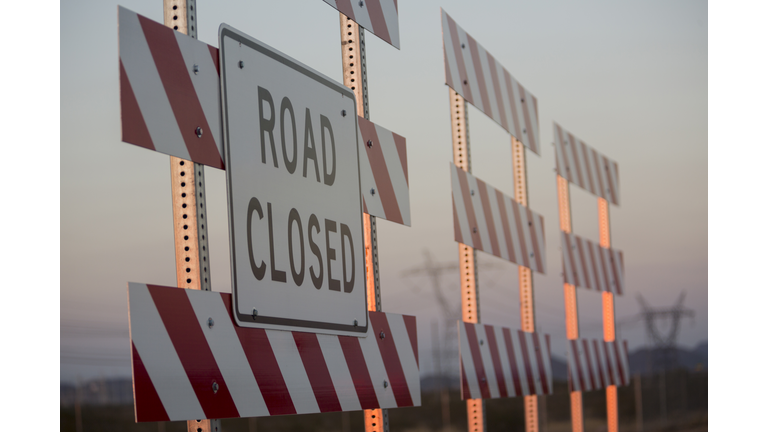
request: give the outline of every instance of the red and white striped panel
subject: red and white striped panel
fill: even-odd
[[[369,330],[364,338],[238,327],[232,320],[231,294],[129,283],[129,312],[136,421],[169,421],[208,418],[250,417],[417,406],[421,404],[416,323],[415,317],[369,311]]]
[[[537,394],[538,395],[553,394],[552,379],[550,341],[549,335],[538,333],[529,333],[519,330],[515,332],[505,327],[468,323],[459,321],[460,362],[462,387],[462,399],[477,399],[502,398]]]
[[[597,196],[606,199],[615,205],[619,205],[619,189],[618,166],[616,162],[600,154],[553,121],[556,152],[556,166],[557,174]]]
[[[593,242],[572,234],[561,232],[563,256],[564,282],[569,284],[601,291],[607,291],[617,295],[622,295],[624,290],[624,271],[623,252],[612,248],[604,248]]]
[[[628,346],[627,341],[607,342],[595,339],[568,340],[568,351],[569,385],[570,391],[587,391],[605,388],[610,385],[623,386],[629,384],[630,376],[628,358]]]
[[[371,122],[363,117],[358,116],[358,125],[360,149],[360,169],[361,187],[364,203],[365,212],[377,217],[405,225],[410,226],[410,210],[406,144],[405,138]]]
[[[220,118],[220,95],[218,49],[192,38],[119,6],[120,89],[121,103],[122,141],[216,168],[224,168]]]
[[[517,82],[507,70],[489,53],[459,26],[445,11],[441,9],[446,83],[466,100],[491,118],[535,153],[540,155],[539,129],[537,99],[530,92]]]
[[[354,21],[359,25],[393,46],[398,49],[400,48],[399,34],[398,11],[397,0],[367,0],[363,1],[353,0],[323,0],[327,3]]]
[[[546,259],[543,217],[505,195],[496,189],[451,163],[454,227],[455,241],[539,272],[545,274]]]

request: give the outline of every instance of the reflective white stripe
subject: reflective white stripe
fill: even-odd
[[[231,320],[230,315],[220,296],[211,296],[203,291],[195,290],[185,290],[207,342],[239,413],[240,417],[267,416],[269,412],[244,351]],[[207,323],[209,317],[213,320],[213,327],[209,327]]]
[[[288,391],[297,413],[316,413],[320,412],[313,390],[291,331],[266,330],[266,334]]]
[[[402,315],[386,314],[389,326],[395,345],[400,363],[403,365],[403,370],[411,397],[414,405],[417,406],[421,404],[421,395],[419,382],[420,378],[417,363],[406,327]]]
[[[169,127],[169,125],[178,125],[147,42],[137,14],[124,8],[119,7],[119,20],[120,58],[140,109],[143,118],[155,147],[157,151],[185,159],[190,159],[189,153],[178,127]]]
[[[361,409],[360,402],[339,341],[337,336],[317,334],[317,338],[337,395],[342,411],[356,411]]]
[[[463,171],[452,163],[451,165],[452,194],[460,230],[462,235],[463,243],[471,247],[474,247],[472,239],[472,230],[469,226],[468,218],[466,208],[463,199],[463,195],[461,191],[461,187],[458,176],[464,174]]]
[[[521,220],[523,227],[523,239],[525,242],[527,253],[527,259],[530,264],[528,267],[536,271],[535,253],[531,236],[530,229],[533,221],[529,220],[528,215],[527,209],[525,206],[519,205]],[[524,265],[522,261],[517,264]],[[544,255],[542,252],[542,256]]]
[[[511,339],[513,343],[516,364],[518,365],[518,369],[519,373],[522,392],[525,395],[531,395],[531,390],[528,381],[524,358],[522,353],[522,349],[520,341],[518,331],[511,331]]]
[[[510,397],[517,396],[515,390],[513,379],[512,370],[510,366],[506,341],[505,341],[503,328],[499,326],[494,326],[493,328],[497,343],[504,381],[507,389],[508,396]]]
[[[538,114],[536,109],[537,105],[537,101],[535,101],[535,97],[526,88],[526,104],[528,107],[529,116],[531,120],[533,130],[528,132],[529,138],[539,145],[540,144],[539,133],[539,127]]]
[[[522,250],[520,245],[521,240],[518,231],[518,221],[514,209],[516,206],[519,210],[520,206],[513,199],[505,199],[505,205],[509,222],[516,262],[521,265],[524,263]]]
[[[546,273],[546,265],[547,257],[545,251],[546,249],[546,245],[543,228],[543,218],[538,215],[533,214],[533,224],[538,242],[538,246],[539,254],[541,258],[541,268],[535,269],[541,273]]]
[[[205,418],[205,415],[190,382],[185,370],[175,349],[147,287],[145,284],[129,283],[129,307],[132,312],[130,316],[130,323],[131,339],[136,349],[169,418]]]
[[[381,408],[398,407],[395,399],[378,345],[377,338],[373,333],[373,326],[369,324],[367,336],[364,338],[358,338],[371,379],[372,384]],[[384,380],[389,384],[384,388]]]
[[[370,161],[368,157],[366,144],[358,126],[358,137],[360,161],[359,160],[360,173],[361,191],[368,213],[375,216],[381,217],[385,216],[380,194],[372,195],[368,192],[372,189],[379,190],[375,182]]]
[[[531,333],[523,332],[524,337],[526,341],[528,352],[529,362],[531,369],[535,387],[535,394],[543,394],[543,388],[541,382],[541,377],[538,366],[538,362],[536,357],[536,353],[535,346],[533,340],[534,335]]]
[[[484,325],[480,324],[476,324],[472,326],[475,330],[479,346],[478,346],[486,378],[486,383],[488,386],[491,398],[498,398],[500,395],[496,378],[495,370],[493,366],[492,358],[490,352],[489,344],[486,339],[487,337],[485,330]],[[479,344],[482,340],[483,344]]]
[[[354,21],[364,28],[372,32],[373,28],[372,23],[368,11],[367,2],[363,3],[361,7],[357,1],[350,1],[354,15]]]
[[[472,354],[467,337],[465,323],[458,321],[457,323],[459,328],[460,340],[460,358],[464,368],[464,375],[467,381],[467,387],[469,388],[470,392],[469,398],[480,398],[481,394],[475,366]],[[468,398],[467,395],[463,395],[464,399]]]
[[[482,250],[487,251],[492,251],[489,229],[485,219],[484,209],[482,204],[481,195],[477,183],[477,179],[471,175],[466,175],[467,182],[470,192],[470,199],[472,202],[474,213],[477,224],[477,231],[480,236],[480,239],[482,243]]]
[[[491,111],[486,114],[498,123],[501,123],[501,118],[498,109],[494,84],[491,73],[491,70],[488,59],[488,55],[485,49],[479,44],[477,46],[483,75],[486,87],[486,95],[488,99]]]
[[[466,32],[462,28],[457,25],[456,27],[458,34],[459,43],[464,45],[465,48],[461,49],[463,60],[467,74],[467,85],[471,92],[471,102],[473,105],[482,107],[482,99],[477,78],[477,74],[483,71],[475,71],[472,55]]]
[[[505,71],[501,65],[498,61],[496,61],[497,73],[499,80],[501,96],[504,104],[505,114],[507,119],[508,131],[512,131],[515,130],[513,113],[511,104],[512,102],[509,98],[509,90],[507,86],[505,75]]]
[[[458,62],[455,53],[447,14],[441,8],[443,38],[445,54],[445,61],[447,62],[451,77],[452,82],[447,84],[456,91],[460,94],[463,94],[460,73],[459,75]]]
[[[208,45],[200,43],[196,40],[179,32],[174,33],[188,72],[210,130],[203,133],[210,133],[216,144],[220,155],[223,160],[223,142],[220,123],[220,79]],[[198,74],[194,72],[194,65],[198,65]]]
[[[501,257],[509,261],[510,259],[507,246],[506,237],[504,234],[504,223],[507,221],[502,221],[499,206],[499,202],[497,196],[497,190],[487,184],[488,197],[494,225],[496,232],[496,236]],[[502,194],[502,202],[504,199],[504,195]]]
[[[395,4],[395,0],[381,0],[380,3],[386,24],[388,32],[392,45],[399,49],[400,48],[399,31],[398,12]]]

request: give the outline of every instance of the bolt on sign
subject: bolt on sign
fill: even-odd
[[[335,334],[365,336],[368,325],[366,299],[356,100],[351,90],[287,56],[223,23],[219,31],[225,163],[227,178],[234,314],[237,323],[241,326]]]

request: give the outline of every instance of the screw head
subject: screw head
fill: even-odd
[[[244,68],[244,61],[240,60],[242,61],[239,61],[239,68],[242,69]]]
[[[253,319],[256,319],[257,315],[258,317],[258,312],[256,308],[254,308],[252,312],[252,315]]]
[[[364,6],[364,2],[361,0],[362,1],[358,1],[360,2],[358,3],[360,7],[363,7]]]
[[[482,382],[486,382],[486,377],[482,377],[481,380]]]
[[[471,196],[474,196],[475,192],[476,191],[472,190],[470,192]]]
[[[356,328],[358,325],[358,321],[356,320],[354,320],[353,324]]]
[[[341,114],[344,118],[346,115],[346,110],[342,110],[341,113]]]
[[[462,50],[463,49],[465,48],[465,44],[462,43],[461,46]]]
[[[193,71],[195,75],[196,73],[196,76],[199,72],[199,66],[196,64],[193,65]]]
[[[475,227],[473,227],[473,233],[477,233],[477,228]]]
[[[371,148],[373,143],[372,144],[372,140],[368,140],[367,142],[367,146],[370,148]]]
[[[523,129],[523,132],[524,134],[527,133],[526,129]]]
[[[214,320],[210,317],[209,316],[207,323],[209,328],[212,328],[214,325]]]
[[[521,103],[523,103],[525,102],[524,98],[521,98],[520,102],[521,100]]]
[[[484,340],[480,340],[479,344],[480,342],[480,345],[482,345],[484,344]]]
[[[467,80],[464,80],[463,83],[465,85],[467,85]]]
[[[195,130],[195,133],[198,138],[201,138],[203,134],[203,131],[201,127],[197,127]]]
[[[380,339],[385,339],[386,336],[384,331],[381,331],[379,335]]]
[[[212,389],[215,395],[218,392],[219,388],[219,386],[215,380],[212,385]]]
[[[386,380],[382,382],[384,383],[383,384],[384,388],[387,388],[388,386],[388,382]]]
[[[370,191],[370,193],[372,196],[375,195],[375,190],[373,187]]]

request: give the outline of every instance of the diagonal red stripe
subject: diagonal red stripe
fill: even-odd
[[[375,193],[379,194],[387,220],[403,224],[403,219],[390,177],[376,129],[375,124],[358,115],[358,123],[362,137],[365,142],[371,141],[371,147],[365,145],[369,163],[374,177],[376,185]],[[365,191],[362,193],[371,193]]]
[[[303,364],[306,371],[319,408],[321,412],[334,412],[342,410],[335,388],[316,335],[315,333],[292,332],[293,337],[300,355]]]
[[[609,385],[615,385],[616,383],[615,375],[611,361],[610,361],[612,356],[611,352],[608,346],[608,342],[602,341],[603,349],[605,355],[608,373],[610,381]],[[616,362],[618,363],[618,358],[616,358]]]
[[[452,195],[453,220],[454,222],[454,229],[455,241],[464,244],[463,237],[462,235],[456,207],[455,200]]]
[[[151,150],[155,150],[155,148],[131,85],[123,66],[122,60],[120,60],[120,91],[121,115],[122,141],[143,147]]]
[[[486,399],[491,397],[483,362],[479,347],[477,336],[473,323],[462,322],[465,327],[465,331],[473,362],[477,379],[481,393],[481,398]]]
[[[499,390],[500,397],[504,398],[508,397],[508,393],[506,387],[505,379],[502,367],[497,343],[493,326],[485,325],[486,336],[487,338],[490,352]]]
[[[417,337],[417,322],[415,316],[406,315],[402,315],[406,329],[407,330],[413,352],[416,360],[417,366],[419,365],[418,342]]]
[[[478,226],[478,223],[468,184],[468,173],[459,167],[454,165],[458,178],[469,225],[470,235],[472,243],[470,246],[477,249],[484,250]]]
[[[495,94],[501,125],[505,130],[509,131],[509,129],[504,102],[502,96],[501,89],[496,62],[495,58],[490,53],[486,52],[492,80],[493,90]]]
[[[409,406],[413,406],[413,403],[405,376],[388,322],[386,314],[382,312],[369,311],[369,318],[370,322],[373,327],[374,332],[384,364],[392,391],[398,406],[400,407]],[[383,332],[384,338],[380,337]]]
[[[533,374],[531,363],[531,359],[525,336],[525,334],[522,330],[518,330],[518,336],[520,343],[521,348],[521,352],[524,362],[529,391],[531,395],[536,394],[536,390],[535,381]]]
[[[542,353],[543,348],[540,343],[540,338],[539,334],[534,333],[532,339],[533,339],[534,349],[536,357],[539,373],[543,394],[550,394],[551,392],[543,358]]]
[[[616,362],[618,370],[618,374],[617,379],[615,383],[617,385],[624,385],[624,368],[623,364],[621,360],[621,356],[619,344],[617,341],[609,343],[612,345],[614,352],[616,356]]]
[[[514,95],[512,80],[513,80],[510,74],[506,69],[502,69],[504,73],[504,77],[506,85],[507,91],[507,95],[510,107],[514,125],[514,131],[509,129],[507,130],[514,136],[519,137],[522,133],[522,129],[520,126],[520,121],[517,109],[516,99]]]
[[[406,184],[409,185],[408,169],[407,162],[406,141],[405,137],[402,136],[395,133],[392,133],[395,145],[406,181]]]
[[[527,218],[529,222],[528,227],[530,233],[536,266],[536,270],[543,273],[544,269],[543,258],[543,252],[539,246],[544,244],[544,239],[539,240],[536,232],[536,228],[533,222],[534,216],[531,210],[525,206]],[[542,234],[544,231],[542,228]]]
[[[526,267],[531,268],[530,259],[525,240],[523,222],[520,209],[521,205],[516,202],[517,201],[512,200],[512,208],[516,221],[516,228],[517,232],[522,256],[518,264]]]
[[[135,419],[136,422],[161,421],[170,421],[169,417],[160,399],[137,350],[132,342],[132,358],[133,380],[134,397]]]
[[[219,49],[209,45],[208,46],[208,47],[212,57],[214,65],[215,65],[217,73],[218,74],[220,75],[219,54]]]
[[[583,375],[579,353],[578,340],[570,340],[573,355],[572,357],[576,367],[577,375],[573,380],[578,379],[579,387],[579,391],[585,390],[585,379]]]
[[[362,409],[372,409],[379,408],[379,404],[363,354],[357,337],[343,336],[339,336],[339,341],[359,400]]]
[[[492,112],[490,104],[488,92],[483,71],[482,64],[479,54],[477,43],[474,38],[467,34],[467,39],[474,69],[478,84],[482,105],[482,111],[492,118]]]
[[[462,400],[473,399],[471,394],[466,376],[464,364],[460,357],[461,379],[461,385],[462,383],[461,392],[461,396]]]
[[[392,42],[380,2],[380,0],[366,0],[364,4],[367,8],[373,29],[369,29],[376,35],[388,43],[392,44]]]
[[[296,414],[296,411],[265,330],[263,329],[241,327],[235,323],[233,318],[231,294],[221,293],[222,299],[232,320],[233,325],[260,390],[270,415],[277,415]]]
[[[458,31],[456,22],[447,14],[446,14],[449,30],[457,65],[459,70],[459,78],[458,89],[453,89],[458,93],[462,95],[468,102],[474,104],[473,96],[469,85],[465,62],[462,52],[461,43],[459,39]]]
[[[588,376],[589,380],[587,381],[591,384],[590,390],[598,389],[594,374],[590,350],[589,348],[589,344],[587,339],[581,339],[580,341],[585,353],[586,364],[588,372]]]
[[[523,395],[523,394],[517,362],[515,355],[514,346],[512,341],[511,332],[509,328],[503,328],[502,330],[509,360],[513,380],[514,390],[515,391],[514,396],[519,396]]]
[[[497,257],[501,257],[496,229],[490,204],[486,183],[481,180],[477,179],[478,192],[480,196],[482,206],[486,225],[488,229],[491,245],[491,253]]]
[[[496,195],[497,205],[499,209],[501,219],[501,223],[504,234],[505,243],[507,248],[509,259],[511,262],[518,263],[517,258],[515,254],[513,241],[510,228],[509,219],[506,209],[506,197],[498,190],[496,190]]]
[[[202,408],[208,418],[224,418],[239,417],[239,413],[204,335],[199,321],[184,289],[148,285],[149,291],[170,338],[183,366]],[[213,387],[214,381],[218,386],[218,391],[214,392]]]
[[[147,42],[176,120],[192,161],[218,168],[225,168],[210,127],[204,113],[177,42],[174,30],[152,21],[142,16],[138,15]],[[195,131],[198,127],[202,128],[202,136],[198,137]]]
[[[604,376],[605,367],[601,359],[600,353],[600,349],[598,345],[598,341],[595,339],[593,339],[592,342],[595,354],[595,359],[597,364],[597,368],[599,372],[598,374],[600,386],[599,388],[606,388],[607,386]]]

